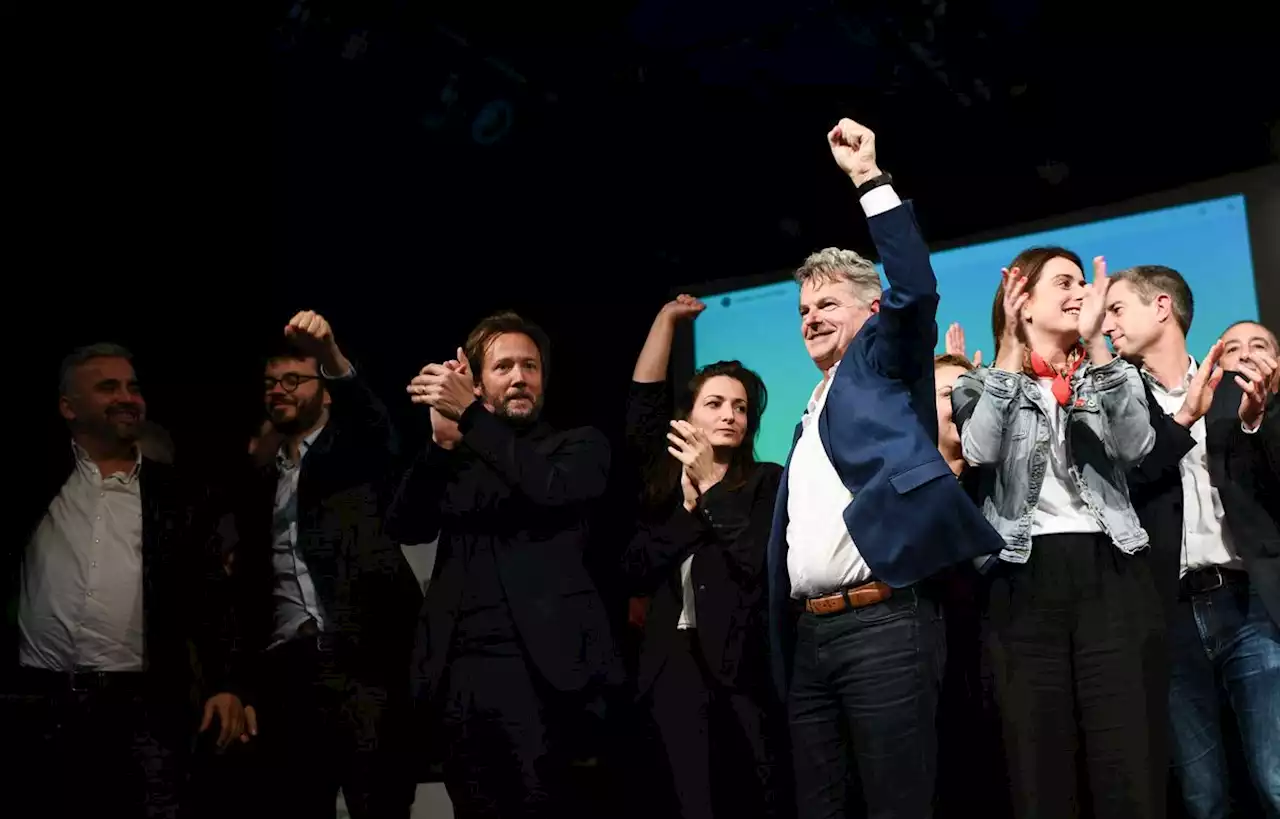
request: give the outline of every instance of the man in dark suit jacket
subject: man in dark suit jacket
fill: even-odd
[[[229,692],[224,580],[211,541],[211,529],[199,515],[201,490],[181,482],[171,467],[143,457],[137,444],[147,413],[128,350],[114,344],[98,344],[78,349],[62,363],[59,407],[72,435],[18,478],[26,497],[11,508],[4,542],[5,618],[0,636],[0,693],[6,702],[2,719],[14,751],[4,765],[4,799],[15,816],[77,816],[103,813],[123,817],[176,817],[195,730],[216,728],[220,746],[241,737],[244,717],[239,697]],[[201,722],[193,692],[205,703]]]
[[[265,409],[278,436],[263,436],[279,446],[240,501],[230,570],[237,586],[237,627],[254,682],[252,696],[259,715],[265,781],[258,786],[271,816],[333,817],[339,788],[354,819],[407,818],[415,789],[402,742],[408,706],[408,666],[420,589],[398,545],[384,533],[383,520],[395,487],[397,441],[384,405],[368,388],[339,348],[327,319],[313,311],[295,314],[285,329],[285,345],[266,362],[263,378]]]
[[[881,297],[879,278],[870,263],[849,251],[828,250],[813,255],[800,271],[802,328],[807,349],[824,376],[801,423],[778,497],[769,551],[771,623],[775,676],[788,701],[800,818],[838,816],[848,809],[847,774],[855,766],[869,814],[920,818],[931,814],[936,759],[935,715],[945,639],[936,603],[922,583],[947,566],[998,552],[1004,544],[963,491],[937,447],[933,360],[938,294],[928,254],[909,205],[903,204],[877,165],[874,133],[847,118],[827,135],[836,164],[854,181],[891,288]]]
[[[452,362],[428,365],[407,387],[413,402],[430,407],[432,437],[404,479],[387,526],[400,542],[440,541],[424,608],[420,652],[418,701],[429,715],[442,708],[445,782],[457,817],[531,817],[577,815],[564,780],[585,706],[597,705],[605,687],[615,682],[621,668],[610,636],[607,614],[583,561],[592,506],[605,494],[610,454],[606,439],[592,428],[557,431],[540,420],[548,343],[544,333],[512,312],[482,320]]]
[[[1142,364],[1156,441],[1154,450],[1129,477],[1134,506],[1150,538],[1152,572],[1167,609],[1171,670],[1168,701],[1171,723],[1172,760],[1188,812],[1195,819],[1231,813],[1233,782],[1237,791],[1249,777],[1270,811],[1280,811],[1280,711],[1275,692],[1280,683],[1280,510],[1268,488],[1275,474],[1266,455],[1268,434],[1274,435],[1273,409],[1266,408],[1267,390],[1276,370],[1274,350],[1260,350],[1235,360],[1241,372],[1224,375],[1216,366],[1225,346],[1220,340],[1199,364],[1188,356],[1185,334],[1193,316],[1192,293],[1181,275],[1169,267],[1150,265],[1131,268],[1112,276],[1105,330],[1117,352]],[[1220,698],[1224,690],[1236,716],[1248,771],[1230,771],[1220,716]]]

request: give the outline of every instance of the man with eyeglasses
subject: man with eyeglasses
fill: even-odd
[[[408,818],[414,788],[399,736],[407,700],[409,650],[422,593],[397,544],[383,534],[382,519],[394,489],[396,436],[384,405],[360,378],[336,342],[330,323],[317,312],[296,313],[284,329],[283,345],[266,360],[262,384],[266,414],[274,433],[263,438],[279,444],[273,457],[258,457],[260,481],[251,482],[250,495],[238,504],[232,576],[238,590],[236,618],[253,670],[243,676],[256,681],[250,696],[258,711],[264,780],[254,791],[265,795],[270,816],[333,817],[339,788],[355,819]]]

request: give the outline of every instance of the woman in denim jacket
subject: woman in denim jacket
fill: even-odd
[[[1166,677],[1162,614],[1147,563],[1147,537],[1129,500],[1125,474],[1151,451],[1155,439],[1142,382],[1136,368],[1112,354],[1101,332],[1108,286],[1104,260],[1095,258],[1093,284],[1085,283],[1080,257],[1067,249],[1052,247],[1027,249],[1006,269],[992,308],[997,351],[994,367],[963,374],[953,389],[953,416],[960,430],[964,458],[979,471],[979,498],[988,521],[1004,536],[1006,547],[984,567],[990,577],[986,640],[996,678],[1015,812],[1020,817],[1075,817],[1088,797],[1098,819],[1163,818],[1166,777]]]

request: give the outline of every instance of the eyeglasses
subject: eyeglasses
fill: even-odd
[[[267,377],[263,377],[263,386],[265,392],[271,392],[277,384],[281,386],[286,393],[294,393],[300,385],[307,382],[320,379],[320,376],[310,375],[305,375],[294,373],[287,373],[279,378]]]

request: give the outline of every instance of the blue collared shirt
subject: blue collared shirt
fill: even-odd
[[[306,620],[314,620],[320,629],[324,629],[325,621],[314,583],[298,544],[298,508],[297,497],[301,465],[310,449],[324,428],[320,427],[307,436],[299,445],[299,457],[296,463],[287,457],[284,445],[277,453],[276,460],[278,472],[273,522],[273,562],[275,611],[272,647],[282,644],[293,638]]]

